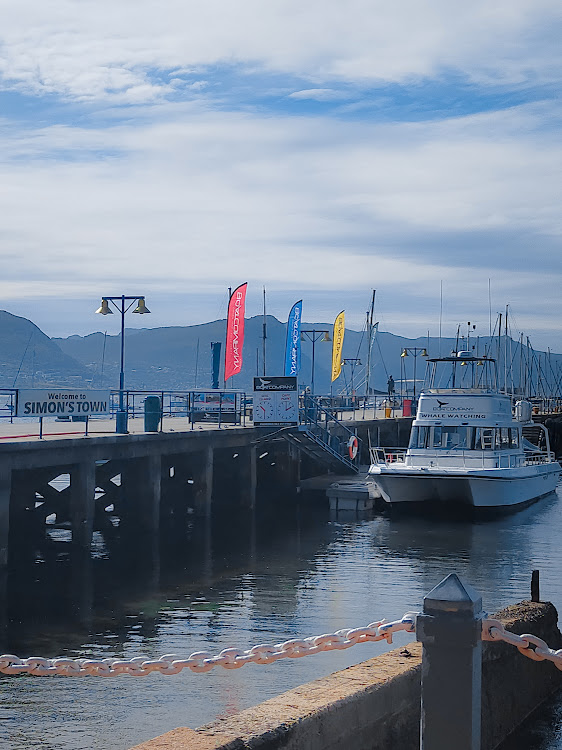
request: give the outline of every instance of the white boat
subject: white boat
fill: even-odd
[[[485,508],[514,506],[533,501],[554,491],[562,470],[550,448],[548,430],[541,424],[532,422],[532,405],[526,401],[518,401],[513,411],[511,398],[498,390],[495,361],[487,357],[476,358],[469,352],[460,352],[455,356],[427,360],[431,365],[428,387],[422,390],[407,450],[372,448],[369,473],[378,485],[384,500],[388,503],[425,503],[436,502]],[[445,377],[444,368],[450,373]]]

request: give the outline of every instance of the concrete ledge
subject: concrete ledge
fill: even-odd
[[[185,728],[176,729],[156,739],[137,746],[134,750],[350,750],[385,750],[398,747],[402,750],[416,750],[419,746],[421,661],[421,644],[414,643],[294,689],[236,715],[215,721],[196,730]],[[483,750],[493,750],[546,698],[562,683],[562,674],[554,665],[530,660],[522,655],[512,646],[500,643],[484,643],[482,699]],[[509,630],[520,634],[530,632],[544,639],[552,648],[560,648],[562,637],[557,627],[557,614],[553,605],[524,602],[495,614]]]

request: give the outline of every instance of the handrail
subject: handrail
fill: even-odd
[[[545,451],[501,453],[495,453],[491,451],[477,451],[458,450],[454,452],[438,451],[431,452],[426,451],[422,454],[414,454],[409,457],[414,459],[419,458],[434,460],[436,464],[423,468],[452,468],[452,464],[447,459],[455,459],[455,464],[462,468],[476,468],[478,463],[484,468],[513,468],[552,463],[556,460],[555,455],[552,451]],[[387,464],[392,463],[405,463],[407,451],[405,448],[393,448],[371,447],[370,452],[371,463]],[[413,468],[419,468],[418,464],[413,464]]]
[[[362,441],[356,435],[354,431],[336,418],[334,412],[320,405],[317,399],[309,395],[304,395],[299,414],[299,424],[324,448],[349,467],[356,468],[356,464],[351,457],[350,440],[356,441],[355,454],[360,457]]]

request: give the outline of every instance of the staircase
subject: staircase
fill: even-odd
[[[309,456],[333,469],[351,474],[358,473],[360,469],[361,442],[352,431],[342,422],[336,419],[333,412],[319,405],[313,397],[307,395],[299,412],[299,426],[283,432],[283,437],[298,449]],[[349,447],[349,439],[355,439],[357,447],[356,459],[351,458]]]

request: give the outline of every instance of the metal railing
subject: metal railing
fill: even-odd
[[[11,389],[0,389],[0,420],[9,420],[12,424],[15,417],[17,392],[17,389]]]
[[[213,422],[219,425],[227,424],[245,425],[249,415],[251,400],[244,391],[231,391],[227,390],[215,391],[201,389],[197,390],[129,390],[123,392],[124,407],[129,419],[144,418],[146,397],[155,396],[159,398],[161,417],[185,417],[191,426],[198,422]],[[13,423],[16,418],[16,405],[18,389],[0,389],[0,419]],[[110,390],[109,418],[114,418],[119,410],[119,390]],[[47,415],[45,419],[54,419],[58,421],[85,421],[86,417],[60,417]],[[100,417],[88,417],[89,419],[108,418],[100,415]]]
[[[299,412],[300,429],[306,431],[321,447],[330,452],[345,464],[356,470],[355,457],[360,458],[362,441],[358,438],[353,430],[337,419],[335,410],[329,409],[320,405],[319,399],[307,395],[302,397]]]
[[[185,417],[192,426],[197,422],[214,422],[219,424],[226,423],[241,425],[246,423],[249,400],[245,392],[224,390],[218,391],[192,390],[188,391],[174,390],[135,390],[124,390],[124,406],[130,419],[143,418],[145,413],[145,401],[147,397],[155,396],[160,399],[162,417]],[[111,390],[110,395],[110,416],[119,411],[119,390]]]
[[[457,450],[449,452],[443,450],[431,452],[424,450],[423,455],[414,454],[409,457],[413,460],[408,464],[415,468],[452,468],[457,467],[465,469],[486,468],[514,468],[546,464],[555,461],[555,454],[551,451],[544,451],[495,454],[491,452],[482,451],[478,453],[464,450]],[[406,464],[406,449],[398,448],[371,447],[370,452],[371,464],[390,464],[397,463]],[[416,458],[423,458],[423,463],[416,462]]]

